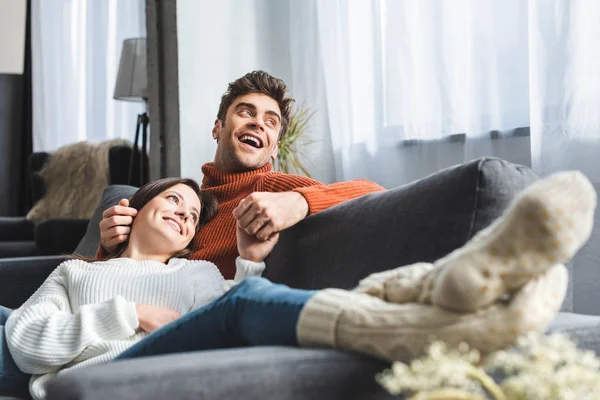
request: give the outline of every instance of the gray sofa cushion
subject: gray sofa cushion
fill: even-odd
[[[363,356],[331,350],[320,350],[279,347],[255,347],[190,353],[119,361],[109,365],[87,367],[60,376],[48,385],[48,400],[59,400],[170,399],[210,400],[233,399],[313,400],[358,399],[398,399],[387,394],[374,380],[375,374],[386,368],[388,364]]]
[[[562,333],[566,335],[576,343],[580,348],[594,351],[600,357],[600,316],[569,313],[560,313],[548,328],[546,332],[553,333]]]
[[[410,184],[384,192],[371,194],[344,203],[309,217],[295,226],[283,232],[277,245],[267,261],[266,278],[298,288],[317,289],[329,287],[349,288],[355,286],[359,280],[371,273],[417,262],[430,262],[442,257],[465,243],[477,232],[488,225],[500,215],[517,193],[537,179],[536,174],[529,168],[494,158],[485,158],[449,168]]]
[[[99,224],[102,219],[103,212],[110,207],[118,204],[121,199],[125,198],[129,199],[138,188],[125,185],[112,185],[105,188],[103,192],[102,197],[96,208],[87,228],[85,235],[76,248],[75,253],[87,257],[92,257],[95,255],[100,243],[100,233]]]
[[[302,349],[283,347],[254,347],[179,354],[119,361],[109,365],[89,367],[59,376],[48,388],[48,400],[68,399],[88,400],[168,398],[173,399],[232,399],[236,398],[269,400],[290,399],[332,400],[337,399],[402,399],[386,394],[374,380],[375,375],[390,365],[370,358],[334,350]],[[563,332],[579,343],[581,348],[592,350],[600,355],[600,317],[565,313],[560,313],[549,329],[550,332]]]

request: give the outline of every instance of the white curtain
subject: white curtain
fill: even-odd
[[[541,175],[567,168],[580,168],[593,179],[600,169],[595,166],[594,154],[600,154],[600,46],[600,3],[596,0],[419,0],[290,0],[290,30],[299,33],[291,38],[292,59],[311,59],[312,65],[292,63],[292,68],[322,68],[326,112],[328,117],[337,179],[368,178],[392,188],[447,166],[485,155],[502,157],[514,162],[532,165]],[[293,87],[320,92],[319,80],[303,81],[294,78]],[[308,46],[315,39],[319,44]]]
[[[213,160],[214,146],[210,133],[219,99],[227,83],[254,69],[264,69],[285,80],[297,101],[315,111],[311,136],[318,142],[302,150],[310,159],[309,170],[324,183],[364,177],[390,188],[415,180],[445,167],[483,156],[495,156],[532,167],[542,175],[566,168],[578,168],[598,182],[595,158],[600,152],[600,45],[600,0],[225,0],[218,2],[178,1],[178,16],[182,158],[182,169],[188,173],[199,171],[202,163]],[[197,15],[229,15],[225,21],[207,17],[198,24]]]
[[[145,0],[32,0],[32,67],[33,89],[33,151],[51,151],[63,145],[85,140],[97,142],[115,138],[133,139],[137,115],[143,111],[143,104],[118,101],[112,99],[123,39],[146,36],[145,21]]]
[[[600,2],[596,0],[542,0],[529,2],[530,91],[532,161],[534,169],[544,174],[564,169],[580,169],[596,184],[600,183],[600,48]]]

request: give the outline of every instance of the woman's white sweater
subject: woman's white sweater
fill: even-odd
[[[18,367],[24,372],[33,374],[30,384],[30,392],[35,399],[44,399],[46,383],[60,372],[88,365],[106,363],[146,336],[146,332],[140,329],[135,304],[147,304],[166,307],[184,314],[208,303],[224,294],[228,285],[215,265],[206,261],[193,261],[182,259],[171,259],[166,265],[156,261],[138,261],[128,258],[116,258],[108,261],[91,263],[79,260],[69,260],[58,266],[29,300],[11,314],[5,326],[6,337],[9,349]],[[236,261],[237,272],[234,281],[238,282],[249,276],[260,276],[264,269],[264,263],[255,263],[238,257]]]

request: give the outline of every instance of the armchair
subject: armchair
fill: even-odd
[[[0,258],[26,257],[72,253],[85,233],[89,222],[87,218],[50,218],[42,220],[37,225],[25,217],[0,217]],[[117,145],[110,148],[108,152],[108,184],[139,184],[139,182],[129,182],[129,173],[130,165],[133,165],[133,172],[131,176],[136,177],[140,176],[136,171],[139,167],[139,152],[134,153],[134,163],[130,163],[133,149],[129,146]],[[30,167],[32,196],[34,204],[41,200],[46,194],[46,185],[40,172],[52,155],[45,152],[32,153],[29,161]],[[83,188],[74,188],[74,190],[86,190]]]

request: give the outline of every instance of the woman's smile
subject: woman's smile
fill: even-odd
[[[183,234],[183,230],[181,224],[169,217],[163,217],[163,218],[167,223],[169,225],[176,231],[180,234]]]

